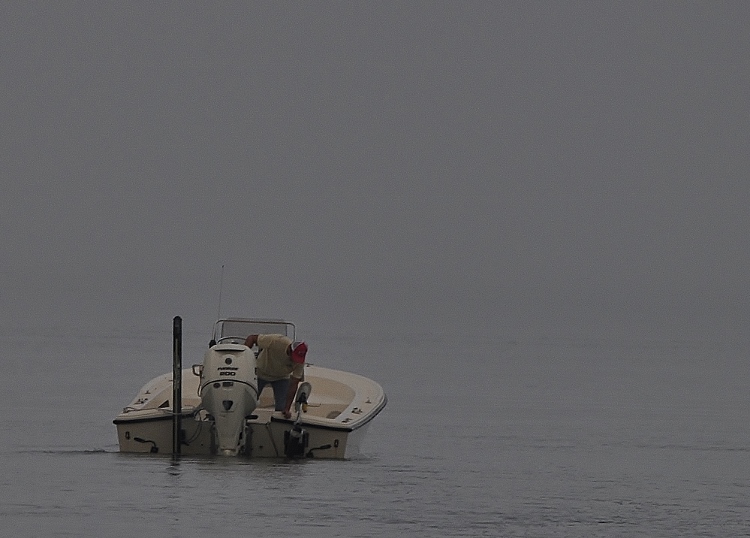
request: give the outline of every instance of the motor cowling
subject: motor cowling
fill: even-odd
[[[255,354],[247,347],[240,344],[221,343],[213,346],[206,352],[201,370],[200,394],[203,408],[212,416],[214,421],[217,449],[220,454],[229,455],[237,455],[244,447],[243,431],[245,426],[245,419],[252,414],[256,407],[258,398]]]

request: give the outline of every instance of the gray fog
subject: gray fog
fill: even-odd
[[[218,314],[291,318],[304,335],[353,331],[358,333],[511,337],[527,334],[633,335],[676,338],[744,338],[749,323],[750,125],[750,3],[738,2],[521,2],[144,2],[4,2],[0,8],[0,202],[2,323],[7,327],[171,327],[172,316],[182,315],[188,330],[206,332]]]

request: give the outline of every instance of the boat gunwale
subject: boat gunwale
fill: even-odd
[[[332,430],[352,432],[368,424],[384,409],[387,403],[387,398],[383,392],[383,397],[380,403],[359,420],[353,421],[350,426],[335,426],[326,424],[322,424],[317,421],[324,420],[332,420],[330,419],[324,419],[316,417],[309,417],[315,420],[313,421],[303,417],[300,421],[301,425],[312,428],[318,428]],[[270,423],[284,423],[293,424],[296,420],[271,416]]]
[[[299,423],[307,427],[335,431],[352,432],[368,424],[384,409],[387,404],[387,398],[384,393],[381,402],[359,421],[355,421],[350,425],[337,425],[320,423],[319,420],[328,420],[319,418],[313,422],[302,417]],[[153,422],[172,420],[173,414],[171,411],[167,411],[156,409],[147,409],[142,411],[141,415],[129,417],[122,414],[113,420],[113,424],[117,425]],[[271,416],[269,422],[260,422],[253,418],[247,422],[251,425],[256,424],[258,425],[276,423],[283,424],[294,424],[296,420]],[[195,409],[181,413],[182,418],[189,418],[195,416]],[[146,413],[154,414],[159,411],[158,416],[142,416]]]

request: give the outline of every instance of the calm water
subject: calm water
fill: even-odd
[[[713,342],[547,339],[460,342],[420,339],[418,352],[405,340],[309,336],[311,363],[351,370],[380,381],[389,397],[389,404],[369,430],[361,458],[345,462],[303,461],[297,462],[170,458],[118,454],[112,419],[146,380],[171,369],[171,334],[167,332],[89,336],[83,331],[46,332],[42,343],[37,334],[2,334],[4,412],[0,421],[0,536],[322,536],[639,536],[750,536],[750,378],[747,348]],[[206,338],[185,336],[185,364],[199,362]]]

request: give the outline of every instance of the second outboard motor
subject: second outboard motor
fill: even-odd
[[[252,350],[241,344],[221,343],[211,347],[206,353],[200,373],[200,393],[203,407],[214,419],[218,452],[223,455],[237,455],[244,447],[245,440],[242,436],[245,424],[245,418],[251,415],[256,407],[258,398],[256,368],[256,357]]]
[[[299,424],[295,424],[292,429],[284,432],[284,453],[287,458],[297,458],[304,457],[309,443],[309,435],[307,431],[302,429],[302,428]]]
[[[307,448],[309,444],[309,433],[301,427],[301,412],[307,410],[307,404],[309,396],[311,392],[311,385],[307,381],[300,384],[295,397],[295,409],[297,416],[292,429],[284,432],[284,453],[287,458],[296,458],[305,456]]]

